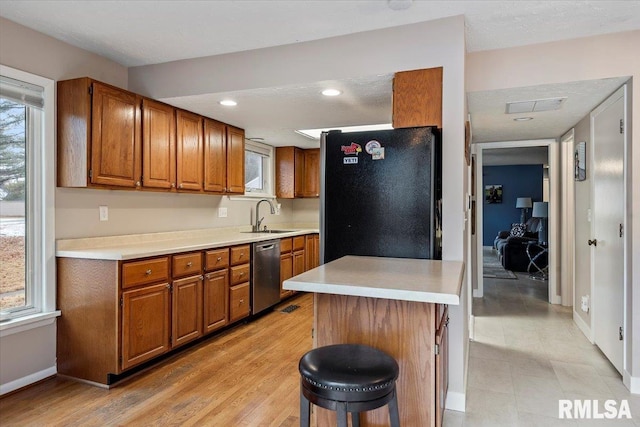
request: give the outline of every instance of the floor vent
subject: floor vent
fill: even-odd
[[[295,310],[299,308],[301,306],[297,305],[290,305],[284,308],[285,309],[279,310],[283,313],[290,313]]]

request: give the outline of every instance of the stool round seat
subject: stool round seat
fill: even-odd
[[[301,377],[301,425],[308,426],[308,412],[309,402],[325,408],[338,411],[338,425],[342,425],[341,420],[343,414],[346,426],[346,412],[351,412],[353,424],[358,426],[359,413],[380,407],[390,402],[390,411],[394,427],[398,417],[395,384],[399,374],[399,366],[395,359],[382,351],[365,345],[355,344],[339,344],[316,348],[308,352],[300,359],[299,370]],[[307,417],[306,424],[303,417]]]

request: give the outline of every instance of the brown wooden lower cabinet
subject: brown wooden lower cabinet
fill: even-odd
[[[230,305],[229,309],[230,317],[230,322],[233,322],[249,316],[251,307],[250,306],[250,289],[249,282],[248,282],[230,287]]]
[[[316,293],[314,297],[314,347],[345,343],[356,343],[368,345],[381,349],[396,359],[400,368],[400,374],[396,384],[401,425],[430,427],[442,425],[442,416],[448,381],[447,363],[448,351],[447,326],[447,307],[440,304]],[[388,410],[386,406],[361,414],[361,427],[388,425]],[[317,407],[316,412],[318,426],[335,425],[335,412]]]
[[[198,275],[174,281],[172,287],[172,347],[176,347],[203,336],[202,320],[203,316],[203,276]]]
[[[204,285],[204,310],[203,314],[204,332],[206,334],[226,326],[229,320],[228,313],[229,289],[229,270],[225,268],[220,270],[205,274]]]
[[[59,374],[107,385],[126,371],[165,353],[250,315],[250,244],[231,247],[123,261],[57,258],[57,304],[62,313],[57,324],[57,361]]]
[[[122,297],[122,370],[126,369],[144,362],[164,353],[170,349],[170,322],[171,318],[170,287],[169,283],[162,283],[123,292]],[[85,343],[85,345],[96,345],[99,343]],[[91,327],[88,323],[85,327]]]

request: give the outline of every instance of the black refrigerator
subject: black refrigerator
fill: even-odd
[[[320,225],[321,261],[326,263],[347,255],[429,259],[441,259],[441,194],[442,190],[441,149],[440,131],[435,126],[359,132],[328,131],[321,135],[321,192]]]

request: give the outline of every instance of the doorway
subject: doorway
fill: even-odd
[[[559,155],[557,141],[550,139],[540,140],[496,142],[474,144],[476,167],[475,192],[476,196],[475,205],[477,209],[476,215],[477,219],[476,246],[475,250],[477,255],[476,270],[475,274],[477,286],[473,290],[473,297],[482,297],[484,293],[484,269],[481,261],[482,257],[484,244],[488,236],[484,236],[484,229],[479,225],[484,223],[484,205],[483,198],[486,185],[495,183],[484,182],[482,171],[485,164],[485,157],[491,152],[487,150],[511,148],[521,149],[525,148],[542,147],[547,148],[548,158],[548,178],[549,182],[547,230],[548,236],[548,302],[554,304],[561,304],[561,298],[557,283],[558,225],[559,188],[558,184],[559,168]]]

